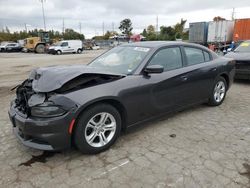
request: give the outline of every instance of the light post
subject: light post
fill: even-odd
[[[46,32],[46,26],[45,19],[44,6],[43,4],[45,0],[40,0],[42,5],[43,19],[44,25],[44,29]]]

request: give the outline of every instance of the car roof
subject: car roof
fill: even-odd
[[[166,46],[179,45],[186,45],[206,49],[208,49],[204,47],[204,46],[192,43],[183,42],[177,41],[147,41],[143,42],[138,42],[125,44],[122,46],[126,46],[143,47],[154,48],[158,48]]]
[[[206,47],[198,44],[185,42],[179,41],[144,41],[142,42],[137,42],[125,44],[121,45],[124,46],[141,47],[149,48],[153,48],[157,50],[158,49],[162,47],[172,46],[176,45],[177,46],[182,46],[180,45],[187,46],[201,49],[205,51],[210,52],[210,53],[214,59],[220,57],[217,54]]]

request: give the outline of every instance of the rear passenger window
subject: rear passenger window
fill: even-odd
[[[179,47],[169,47],[171,48],[166,48],[161,50],[157,52],[151,60],[149,64],[150,65],[160,65],[164,67],[164,71],[167,71],[177,69],[182,67],[182,59],[181,52]]]
[[[205,61],[205,62],[210,61],[210,56],[208,52],[204,51],[203,50]]]
[[[205,61],[204,58],[203,51],[199,49],[196,48],[184,47],[187,59],[187,62],[188,66],[197,64],[202,63]]]

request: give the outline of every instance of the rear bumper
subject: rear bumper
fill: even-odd
[[[54,118],[39,118],[41,119],[33,118],[28,118],[24,117],[18,113],[17,108],[16,110],[12,105],[8,113],[13,126],[13,131],[16,136],[20,142],[26,146],[37,149],[41,150],[54,151],[63,150],[67,149],[71,147],[71,135],[68,131],[70,123],[73,118],[73,114],[70,112],[62,116]]]

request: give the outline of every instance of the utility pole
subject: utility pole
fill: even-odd
[[[158,16],[157,14],[156,21],[156,37],[158,40]]]
[[[112,30],[114,33],[114,22],[112,22]]]
[[[104,36],[105,32],[104,34],[104,29],[105,25],[104,24],[104,20],[102,24],[103,36]]]
[[[44,29],[46,32],[46,26],[45,19],[44,6],[43,4],[45,0],[40,0],[42,5],[42,11],[43,15]]]
[[[24,26],[25,24],[25,30],[27,34],[27,24],[25,22]]]
[[[62,34],[64,34],[64,29],[65,31],[64,24],[64,19],[63,17],[62,28]]]
[[[235,8],[233,8],[232,15],[232,21],[236,20],[235,19]]]
[[[79,29],[81,35],[81,22],[79,22]]]

